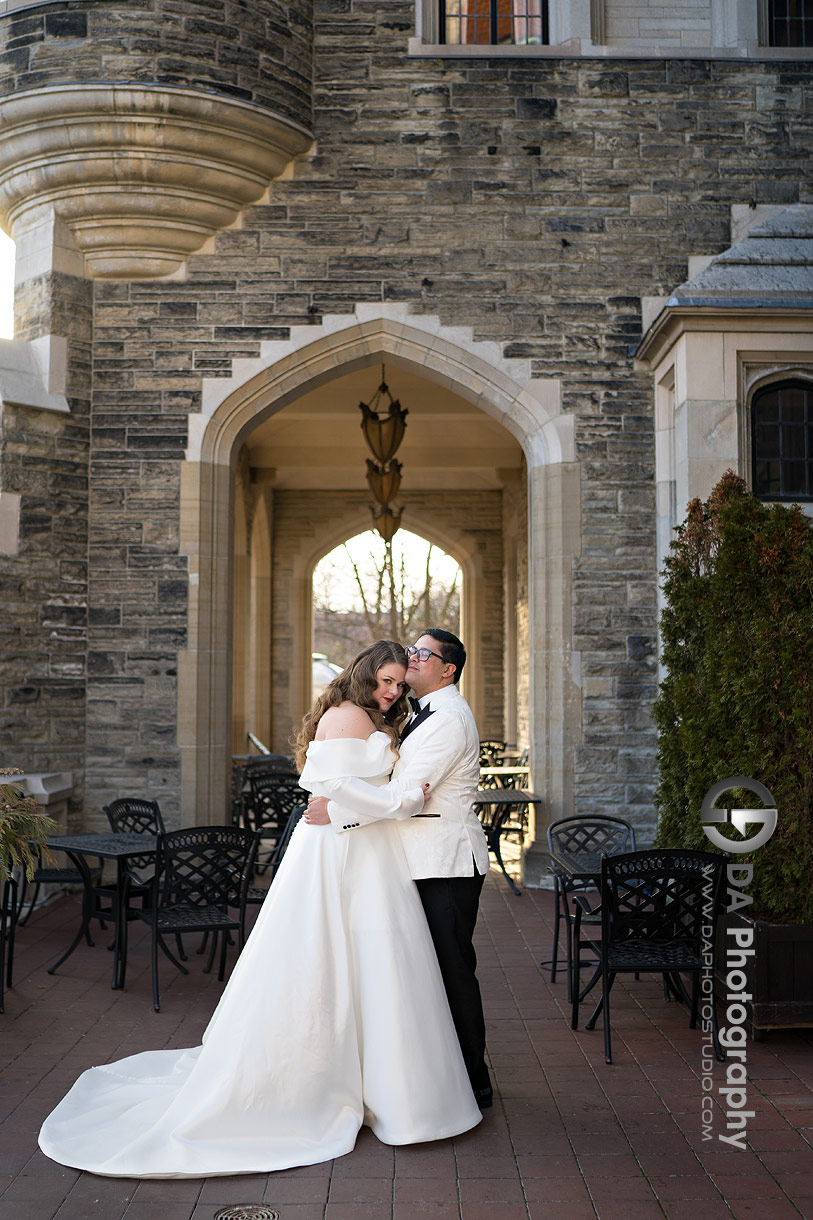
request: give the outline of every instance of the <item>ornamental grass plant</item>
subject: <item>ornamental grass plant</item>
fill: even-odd
[[[774,923],[813,924],[813,523],[797,505],[764,504],[751,495],[743,481],[729,470],[706,501],[692,500],[665,565],[665,606],[661,619],[663,678],[654,710],[659,731],[658,846],[711,849],[700,822],[701,799],[715,782],[739,774],[762,782],[772,792],[778,811],[778,827],[768,844],[736,860],[754,866],[747,889],[753,899],[750,914]],[[720,799],[746,809],[759,804],[752,793],[743,790]],[[732,839],[742,838],[730,825],[724,832]]]
[[[25,793],[19,785],[13,782],[13,776],[23,774],[16,768],[0,768],[0,884],[8,880],[15,868],[24,871],[30,881],[38,862],[38,855],[48,835],[59,832],[59,826],[53,819],[41,813],[36,800]]]

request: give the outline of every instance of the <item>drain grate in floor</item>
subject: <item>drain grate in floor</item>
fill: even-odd
[[[264,1204],[241,1204],[228,1206],[217,1211],[214,1216],[213,1220],[280,1220],[280,1213],[275,1209]]]

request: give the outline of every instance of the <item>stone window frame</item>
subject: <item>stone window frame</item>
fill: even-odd
[[[606,44],[606,0],[549,0],[549,43],[545,45],[529,45],[443,44],[439,37],[437,0],[415,0],[415,35],[409,41],[408,53],[412,57],[450,58],[533,58],[668,59],[807,60],[810,55],[810,47],[772,47],[768,45],[768,0],[714,0],[712,12],[712,46],[660,49],[653,46]]]
[[[753,494],[765,504],[779,503],[785,506],[798,502],[806,516],[813,516],[813,496],[795,499],[757,495],[754,485],[753,418],[753,404],[757,395],[773,386],[790,382],[801,382],[813,392],[813,355],[808,362],[797,355],[792,362],[780,362],[768,364],[764,362],[752,362],[745,359],[741,362],[740,377],[742,387],[740,421],[740,450],[742,457],[741,472]]]

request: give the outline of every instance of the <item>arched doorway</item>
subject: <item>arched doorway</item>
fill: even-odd
[[[274,752],[286,752],[292,731],[309,705],[313,571],[326,553],[371,525],[371,497],[366,485],[366,456],[358,408],[359,399],[369,400],[382,375],[379,366],[370,366],[339,374],[258,423],[243,437],[235,479],[233,567],[234,638],[233,679],[235,731],[232,738],[237,754],[247,749],[242,723],[254,718],[254,730]],[[526,520],[524,462],[521,447],[505,428],[443,384],[429,382],[417,369],[390,367],[386,376],[408,414],[406,432],[399,451],[404,473],[398,498],[404,524],[454,557],[465,573],[463,632],[472,663],[467,668],[467,693],[483,737],[504,737],[506,691],[516,692],[516,674],[505,672],[505,604],[516,604],[516,590],[504,591],[504,518],[511,504],[522,537]],[[252,699],[258,685],[254,665],[263,651],[271,679],[267,712]],[[266,582],[271,589],[266,619],[252,617],[255,585]],[[270,523],[266,550],[256,549],[258,508],[261,521]],[[247,562],[242,559],[243,535],[249,540]],[[266,737],[255,726],[268,723]],[[517,528],[507,532],[516,540]]]
[[[339,416],[338,395],[343,379],[366,376],[364,398],[376,384],[381,363],[408,383],[396,387],[404,405],[427,403],[422,435],[410,419],[411,436],[424,456],[404,452],[405,467],[424,479],[400,496],[416,530],[459,559],[476,593],[464,629],[480,685],[468,693],[474,706],[499,708],[504,736],[528,737],[537,788],[544,784],[552,813],[567,810],[580,717],[571,646],[570,571],[580,541],[578,467],[573,460],[572,420],[559,412],[557,384],[531,380],[527,361],[504,360],[495,344],[476,343],[460,328],[446,331],[435,318],[411,317],[404,307],[359,307],[355,314],[294,332],[289,343],[267,343],[259,361],[237,361],[234,377],[208,384],[201,417],[192,428],[183,481],[183,546],[190,560],[190,644],[179,673],[184,818],[188,821],[219,820],[228,787],[231,724],[234,543],[234,477],[247,449],[250,485],[272,491],[265,510],[271,540],[270,583],[272,602],[271,733],[287,734],[309,700],[310,582],[314,565],[329,548],[370,524],[360,435],[352,459],[321,425],[308,431],[308,443],[285,447],[284,428],[321,408]],[[431,405],[440,398],[457,414],[457,430],[442,427],[444,413]],[[358,435],[355,390],[345,424]],[[484,443],[468,444],[478,427],[496,429]],[[468,479],[450,484],[446,473],[468,467]],[[259,460],[270,436],[275,456],[271,465]],[[516,674],[506,698],[506,665]],[[507,701],[514,707],[515,734],[506,713]],[[288,638],[281,650],[273,630]],[[358,482],[346,481],[350,465]],[[490,485],[475,471],[489,472]]]

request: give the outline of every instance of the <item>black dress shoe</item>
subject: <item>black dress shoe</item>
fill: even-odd
[[[491,1087],[474,1090],[475,1099],[480,1109],[483,1110],[492,1107],[493,1103],[493,1093]]]

